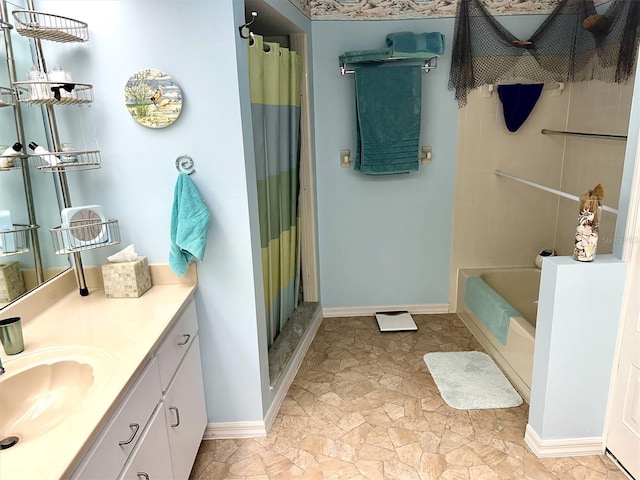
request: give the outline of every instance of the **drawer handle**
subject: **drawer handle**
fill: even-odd
[[[189,342],[191,334],[183,334],[184,340],[183,342],[178,342],[177,346],[183,346],[187,344]]]
[[[137,476],[140,480],[150,480],[150,479],[149,475],[145,472],[139,472],[138,471]]]
[[[135,437],[140,427],[139,424],[133,423],[132,423],[128,426],[132,429],[132,433],[130,437],[127,441],[120,441],[118,445],[123,446],[131,443]]]
[[[169,425],[172,427],[178,427],[180,424],[180,418],[179,411],[177,407],[172,406],[168,408],[170,409],[168,410],[175,412],[176,422],[177,423]]]

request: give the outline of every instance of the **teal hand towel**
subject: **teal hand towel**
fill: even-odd
[[[210,219],[210,214],[195,185],[187,173],[181,172],[178,177],[175,187],[171,220],[171,243],[169,257],[169,265],[173,272],[182,277],[186,273],[189,263],[194,257],[201,261],[204,257],[209,223]]]
[[[366,174],[377,175],[407,173],[418,170],[419,164],[419,144],[421,117],[422,70],[418,64],[411,66],[369,67],[358,68],[355,73],[356,84],[357,132],[354,168]]]
[[[340,63],[347,63],[354,64],[358,63],[375,62],[383,61],[392,57],[393,51],[391,48],[386,48],[382,49],[364,50],[353,51],[349,51],[339,56]]]
[[[466,280],[465,287],[464,302],[471,310],[485,325],[504,346],[507,340],[510,321],[511,317],[521,317],[522,315],[487,284],[484,281],[481,277],[473,276]]]
[[[445,46],[445,39],[444,35],[438,32],[420,33],[402,32],[392,33],[387,35],[386,42],[389,47],[393,49],[394,55],[424,53],[428,53],[434,56],[442,56]]]

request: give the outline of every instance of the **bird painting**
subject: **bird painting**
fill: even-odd
[[[162,97],[163,95],[161,87],[158,87],[154,93],[150,98],[151,102],[158,108],[158,102]]]

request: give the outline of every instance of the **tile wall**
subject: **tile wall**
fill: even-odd
[[[544,248],[553,248],[561,255],[572,255],[573,236],[578,208],[577,203],[493,174],[496,169],[515,176],[578,196],[601,182],[605,190],[605,205],[617,207],[626,142],[540,134],[542,129],[600,132],[626,135],[633,89],[633,78],[626,85],[608,84],[597,81],[568,84],[559,96],[556,84],[546,85],[537,104],[526,122],[514,133],[508,131],[504,122],[501,103],[496,92],[489,96],[480,88],[469,93],[467,105],[459,110],[459,124],[450,284],[450,311],[456,311],[457,270],[463,268],[534,265],[536,254]],[[601,225],[601,244],[598,253],[611,253],[616,217],[605,213]]]

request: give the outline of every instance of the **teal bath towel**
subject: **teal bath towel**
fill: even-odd
[[[485,325],[504,346],[507,340],[510,321],[511,317],[519,317],[523,316],[479,277],[473,276],[466,280],[465,287],[464,302],[471,310]]]
[[[394,56],[411,56],[417,54],[433,56],[442,56],[445,46],[445,39],[444,35],[438,32],[422,33],[402,32],[394,33],[388,34],[386,40],[387,45],[392,49]]]
[[[210,214],[195,185],[186,173],[180,172],[175,186],[171,222],[171,241],[169,257],[169,264],[172,271],[182,277],[186,273],[189,263],[194,257],[201,261],[204,257],[207,236],[210,219]]]
[[[355,73],[356,84],[357,132],[356,151],[354,168],[366,174],[374,175],[408,173],[419,169],[419,144],[421,117],[422,70],[420,66],[413,66],[367,67],[358,68]]]

